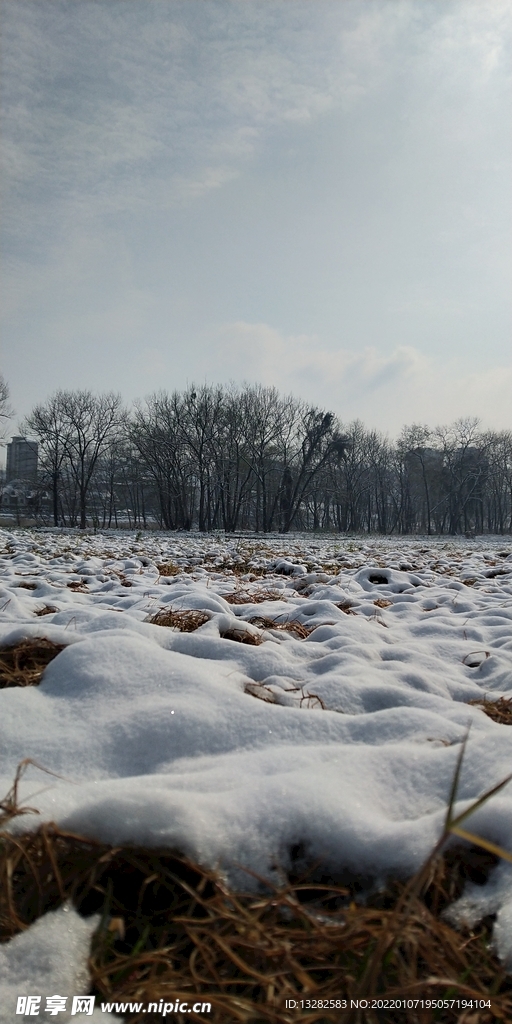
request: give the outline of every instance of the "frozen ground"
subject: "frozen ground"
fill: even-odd
[[[219,865],[237,885],[250,881],[236,864],[275,878],[297,858],[299,865],[320,859],[334,875],[345,869],[376,881],[413,872],[428,855],[442,829],[450,785],[462,740],[472,724],[458,795],[458,810],[512,771],[512,728],[496,723],[468,701],[512,695],[512,539],[438,540],[396,538],[349,540],[295,535],[288,538],[228,540],[211,536],[114,534],[77,537],[71,533],[0,531],[0,645],[7,646],[22,638],[42,636],[67,646],[47,667],[40,686],[0,691],[0,796],[9,789],[18,763],[28,756],[63,778],[55,779],[30,768],[20,798],[41,812],[19,818],[13,827],[29,830],[45,819],[104,841],[174,847],[205,865]],[[485,886],[468,888],[458,909],[469,921],[497,911],[496,938],[500,955],[512,965],[512,865],[501,862]],[[472,830],[512,851],[512,782],[466,823]],[[148,622],[158,611],[204,610],[208,621],[189,633]],[[270,623],[298,622],[308,629],[285,631]]]

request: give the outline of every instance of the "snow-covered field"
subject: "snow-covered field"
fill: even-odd
[[[237,886],[250,884],[240,865],[275,879],[297,859],[300,866],[320,859],[334,875],[345,869],[376,881],[413,873],[428,855],[442,830],[448,797],[461,742],[472,724],[458,794],[458,811],[512,771],[512,728],[495,722],[469,701],[512,696],[512,543],[510,539],[320,539],[311,535],[234,539],[212,536],[117,533],[79,536],[72,532],[0,531],[0,646],[29,637],[45,637],[67,647],[48,665],[40,686],[0,691],[0,797],[10,788],[18,763],[29,756],[60,778],[30,768],[20,790],[20,800],[41,812],[16,819],[12,828],[33,830],[43,819],[108,842],[170,846],[209,866],[220,866]],[[501,861],[484,887],[469,886],[458,907],[468,921],[497,911],[495,935],[500,955],[512,965],[512,865]],[[512,851],[512,782],[469,819],[470,829]],[[184,632],[147,621],[159,612],[196,609],[209,616],[194,632]]]

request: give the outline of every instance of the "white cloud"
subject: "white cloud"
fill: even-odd
[[[170,4],[150,1],[36,4],[29,0],[8,0],[4,5],[4,146],[16,196],[26,202],[93,202],[97,211],[187,201],[231,179],[261,144],[266,132],[287,122],[308,123],[334,107],[348,108],[364,96],[380,90],[397,72],[397,60],[402,64],[408,87],[422,96],[423,113],[444,120],[448,112],[436,102],[442,90],[467,92],[466,66],[470,60],[476,77],[489,78],[503,60],[510,8],[506,0],[487,5],[458,0],[447,7],[434,3],[330,2],[256,3],[192,0]]]
[[[26,365],[33,367],[33,389],[55,381],[64,386],[102,386],[107,374],[129,395],[160,386],[177,387],[199,375],[259,379],[394,430],[406,419],[438,420],[475,411],[489,422],[509,423],[510,369],[507,365],[509,153],[507,149],[510,0],[449,0],[343,0],[79,0],[5,0],[3,24],[3,90],[5,349],[10,348],[8,374],[18,407],[27,397]],[[203,355],[211,343],[210,324],[222,323],[215,360]],[[476,357],[492,364],[478,375]],[[343,327],[342,344],[335,346],[339,324]],[[466,352],[473,363],[450,357]],[[433,350],[449,357],[442,365]]]
[[[192,198],[231,179],[245,159],[253,154],[266,128],[288,121],[308,121],[331,107],[337,87],[332,78],[334,40],[325,34],[326,23],[334,18],[329,4],[319,4],[313,22],[309,4],[275,5],[195,1],[167,4],[146,0],[128,4],[73,2],[44,5],[11,0],[5,4],[4,35],[4,136],[8,159],[5,165],[19,202],[93,202],[95,213],[109,209],[126,209],[141,202],[149,206]]]
[[[444,362],[429,358],[413,346],[400,345],[390,352],[379,351],[376,347],[366,347],[362,351],[324,348],[317,337],[302,335],[286,336],[267,324],[235,323],[225,325],[219,330],[209,363],[211,378],[257,381],[299,394],[307,400],[335,410],[344,421],[359,417],[368,424],[395,433],[407,422],[419,421],[431,423],[449,422],[461,416],[476,415],[488,426],[501,429],[510,427],[510,395],[512,391],[512,365],[496,366],[479,372],[465,366],[461,360],[449,359]],[[219,377],[219,366],[224,368]]]

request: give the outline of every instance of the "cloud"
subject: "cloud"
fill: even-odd
[[[476,125],[471,97],[491,86],[495,78],[505,83],[504,63],[510,23],[509,0],[494,0],[493,5],[457,0],[446,6],[423,0],[382,4],[381,0],[333,4],[331,0],[249,3],[232,0],[190,0],[162,3],[157,0],[63,0],[45,5],[26,0],[4,0],[2,65],[4,229],[7,249],[31,253],[31,259],[46,253],[48,235],[77,229],[87,220],[165,210],[195,202],[235,180],[273,134],[289,125],[309,125],[329,112],[350,110],[391,90],[387,111],[395,111],[395,151],[423,149],[427,127],[432,150],[441,149],[441,174],[446,175],[446,139],[489,131],[487,116]]]
[[[333,102],[336,89],[332,81],[333,41],[325,35],[326,20],[333,20],[328,4],[315,9],[316,25],[307,6],[244,4],[196,0],[166,4],[144,0],[133,2],[35,4],[24,0],[9,1],[4,8],[4,123],[5,175],[19,203],[49,206],[50,202],[92,203],[95,213],[144,205],[154,206],[190,200],[232,179],[243,162],[254,153],[265,130],[280,123],[308,121],[324,112]]]
[[[3,81],[5,175],[18,202],[48,209],[51,202],[92,203],[96,212],[187,202],[231,180],[258,150],[268,132],[288,123],[309,123],[336,107],[347,109],[369,94],[378,93],[401,65],[410,90],[422,96],[423,116],[429,109],[432,120],[446,119],[446,103],[437,103],[440,93],[468,92],[464,70],[470,60],[474,79],[489,79],[503,62],[510,8],[506,0],[497,0],[491,5],[458,0],[445,8],[436,3],[327,2],[257,3],[193,0],[169,4],[150,0],[38,4],[28,0],[8,0],[4,5]]]
[[[111,380],[123,373],[123,390],[138,393],[141,365],[126,352],[147,347],[143,388],[180,386],[207,367],[212,323],[228,322],[215,339],[216,355],[207,368],[209,376],[259,379],[392,429],[404,419],[449,420],[451,413],[478,412],[488,422],[508,422],[510,368],[492,352],[507,351],[509,167],[504,112],[510,77],[506,54],[510,31],[510,0],[453,0],[447,5],[434,0],[292,0],[59,0],[53,3],[3,0],[3,81],[5,348],[11,347],[9,378],[27,402],[26,364],[33,366],[33,389],[47,379],[72,388],[96,373],[98,350],[109,354]],[[434,349],[483,357],[492,364],[479,375],[471,362],[435,360]],[[335,344],[340,323],[344,346]]]
[[[208,369],[212,378],[256,381],[298,394],[306,400],[335,410],[344,421],[359,417],[369,425],[395,433],[407,422],[427,422],[432,426],[441,422],[450,422],[461,416],[476,415],[489,427],[504,429],[510,427],[510,395],[512,391],[512,365],[496,366],[480,371],[466,367],[461,359],[437,360],[430,358],[413,346],[399,345],[389,352],[366,346],[362,351],[324,348],[318,337],[303,335],[285,335],[269,325],[237,322],[225,325],[218,331]],[[226,369],[219,376],[219,365]]]
[[[230,365],[236,365],[240,369],[245,366],[247,371],[269,384],[275,384],[278,377],[305,384],[314,380],[324,387],[329,380],[338,383],[344,382],[370,391],[398,377],[406,379],[425,370],[428,362],[412,346],[400,346],[389,356],[381,355],[374,347],[367,347],[360,353],[341,349],[335,351],[323,349],[318,337],[305,335],[285,336],[267,324],[252,324],[238,322],[221,327],[215,356]]]

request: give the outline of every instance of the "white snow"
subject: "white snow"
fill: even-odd
[[[33,829],[44,819],[111,843],[131,842],[172,847],[207,865],[221,867],[237,886],[251,883],[238,864],[273,879],[290,866],[290,850],[301,847],[306,861],[322,860],[333,874],[346,868],[377,880],[416,871],[442,831],[450,785],[462,741],[472,723],[458,794],[458,811],[511,772],[512,728],[495,723],[469,700],[512,695],[512,542],[503,538],[438,540],[393,538],[353,540],[300,536],[239,540],[199,536],[122,533],[78,536],[71,532],[0,532],[0,646],[41,635],[67,646],[47,668],[40,686],[0,691],[0,796],[10,788],[18,763],[28,756],[63,778],[57,779],[30,769],[21,788],[21,801],[40,812],[15,819],[12,829]],[[501,863],[484,887],[472,886],[457,908],[469,918],[497,911],[496,941],[503,960],[512,964],[512,864]],[[512,851],[512,783],[465,822],[472,830]],[[184,633],[145,621],[157,611],[201,609],[210,617],[196,632]],[[299,622],[314,630],[307,638],[248,622],[252,618]],[[239,643],[223,635],[234,629],[262,638],[258,646]],[[158,564],[173,564],[177,575],[160,575]],[[239,604],[225,600],[237,590]],[[54,612],[35,615],[49,605]]]
[[[39,1012],[46,1020],[55,1019],[64,1024],[74,1021],[104,1022],[104,1024],[120,1024],[119,1018],[95,1008],[92,1014],[76,1013],[70,1016],[73,996],[86,994],[89,986],[89,977],[87,967],[91,937],[99,922],[97,915],[84,921],[71,907],[66,905],[39,918],[30,928],[14,937],[10,942],[0,947],[0,1024],[13,1024],[13,1020],[28,1021],[35,1019],[31,1013],[16,1015],[17,998],[21,995],[40,996]],[[54,995],[66,997],[66,1009],[50,1017],[45,1013],[46,997]]]

